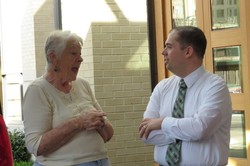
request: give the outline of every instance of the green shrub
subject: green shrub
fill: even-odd
[[[33,166],[33,162],[32,161],[28,162],[20,161],[21,162],[16,162],[15,161],[14,166]]]
[[[28,151],[25,145],[25,141],[24,138],[25,136],[23,131],[15,129],[15,130],[11,132],[11,131],[8,132],[9,134],[10,139],[12,148],[13,158],[14,162],[20,162],[18,161],[26,162],[30,161],[31,157],[31,155]]]

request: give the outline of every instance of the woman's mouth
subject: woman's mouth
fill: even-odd
[[[72,70],[74,73],[77,73],[79,69],[78,67],[73,67]]]

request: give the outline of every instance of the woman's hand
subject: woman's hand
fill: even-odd
[[[112,137],[114,132],[112,125],[109,121],[105,119],[104,124],[101,128],[97,129],[98,133],[102,136],[103,140],[105,143],[109,141]]]
[[[93,110],[88,110],[90,111],[85,111],[80,114],[78,118],[79,125],[81,129],[88,130],[95,130],[101,128],[105,125],[105,119],[106,113],[101,111]]]

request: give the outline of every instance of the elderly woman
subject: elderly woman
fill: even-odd
[[[92,91],[88,82],[77,77],[78,71],[83,60],[81,56],[81,49],[83,42],[81,38],[75,34],[68,31],[54,31],[48,36],[45,46],[45,51],[47,62],[47,69],[44,75],[31,83],[28,88],[25,94],[23,107],[25,136],[26,145],[28,149],[36,158],[34,166],[64,166],[68,165],[81,166],[111,166],[107,156],[107,152],[104,145],[113,135],[113,129],[111,123],[107,120],[105,111],[103,112]]]

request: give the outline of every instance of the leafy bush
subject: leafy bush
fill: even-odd
[[[33,166],[33,162],[32,161],[28,162],[21,161],[19,162],[15,162],[15,164],[13,165],[18,166]]]
[[[25,145],[25,141],[24,138],[25,136],[23,131],[15,129],[13,132],[9,131],[9,135],[11,143],[12,148],[13,158],[15,162],[20,162],[18,161],[26,162],[30,161],[31,157],[31,155],[28,151]]]

